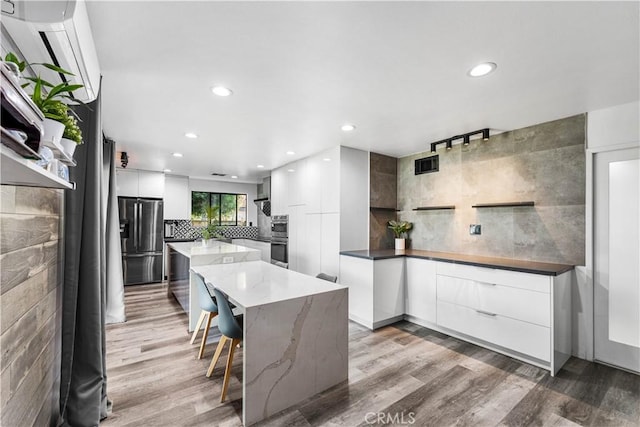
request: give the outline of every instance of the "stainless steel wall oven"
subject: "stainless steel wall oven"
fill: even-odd
[[[271,263],[279,265],[288,268],[288,215],[272,215],[271,236]]]

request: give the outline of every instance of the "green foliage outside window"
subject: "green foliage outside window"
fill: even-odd
[[[193,226],[198,226],[205,227],[209,225],[220,226],[247,226],[247,198],[246,194],[232,194],[201,192],[192,192],[192,201],[191,218]]]

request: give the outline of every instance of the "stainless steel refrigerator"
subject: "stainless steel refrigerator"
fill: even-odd
[[[146,199],[142,198],[118,197],[119,209],[121,243],[123,262],[124,283],[127,285],[158,282],[162,281],[163,245],[163,201],[159,199]]]

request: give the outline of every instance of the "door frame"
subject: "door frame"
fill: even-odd
[[[586,269],[584,282],[585,280],[586,287],[589,291],[584,295],[583,306],[585,318],[587,336],[585,337],[588,341],[585,346],[585,359],[591,361],[595,361],[594,355],[595,351],[595,334],[594,315],[595,293],[594,281],[595,253],[594,241],[595,227],[594,217],[595,207],[594,202],[595,198],[594,189],[595,191],[594,174],[595,158],[596,154],[600,153],[617,151],[636,148],[640,148],[640,142],[629,142],[631,143],[614,144],[602,147],[586,148],[586,184],[585,203],[586,207],[585,218],[585,265]],[[576,293],[574,293],[574,300],[576,297]],[[604,362],[597,361],[599,364]]]

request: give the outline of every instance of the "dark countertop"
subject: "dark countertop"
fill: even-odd
[[[167,243],[176,242],[192,242],[196,240],[196,238],[164,238],[164,242],[169,242]]]
[[[556,276],[571,270],[575,267],[570,265],[521,260],[463,254],[408,249],[404,250],[383,249],[381,250],[371,250],[341,251],[340,255],[349,256],[373,260],[379,260],[400,257],[408,257],[439,261],[491,268],[551,276]]]

